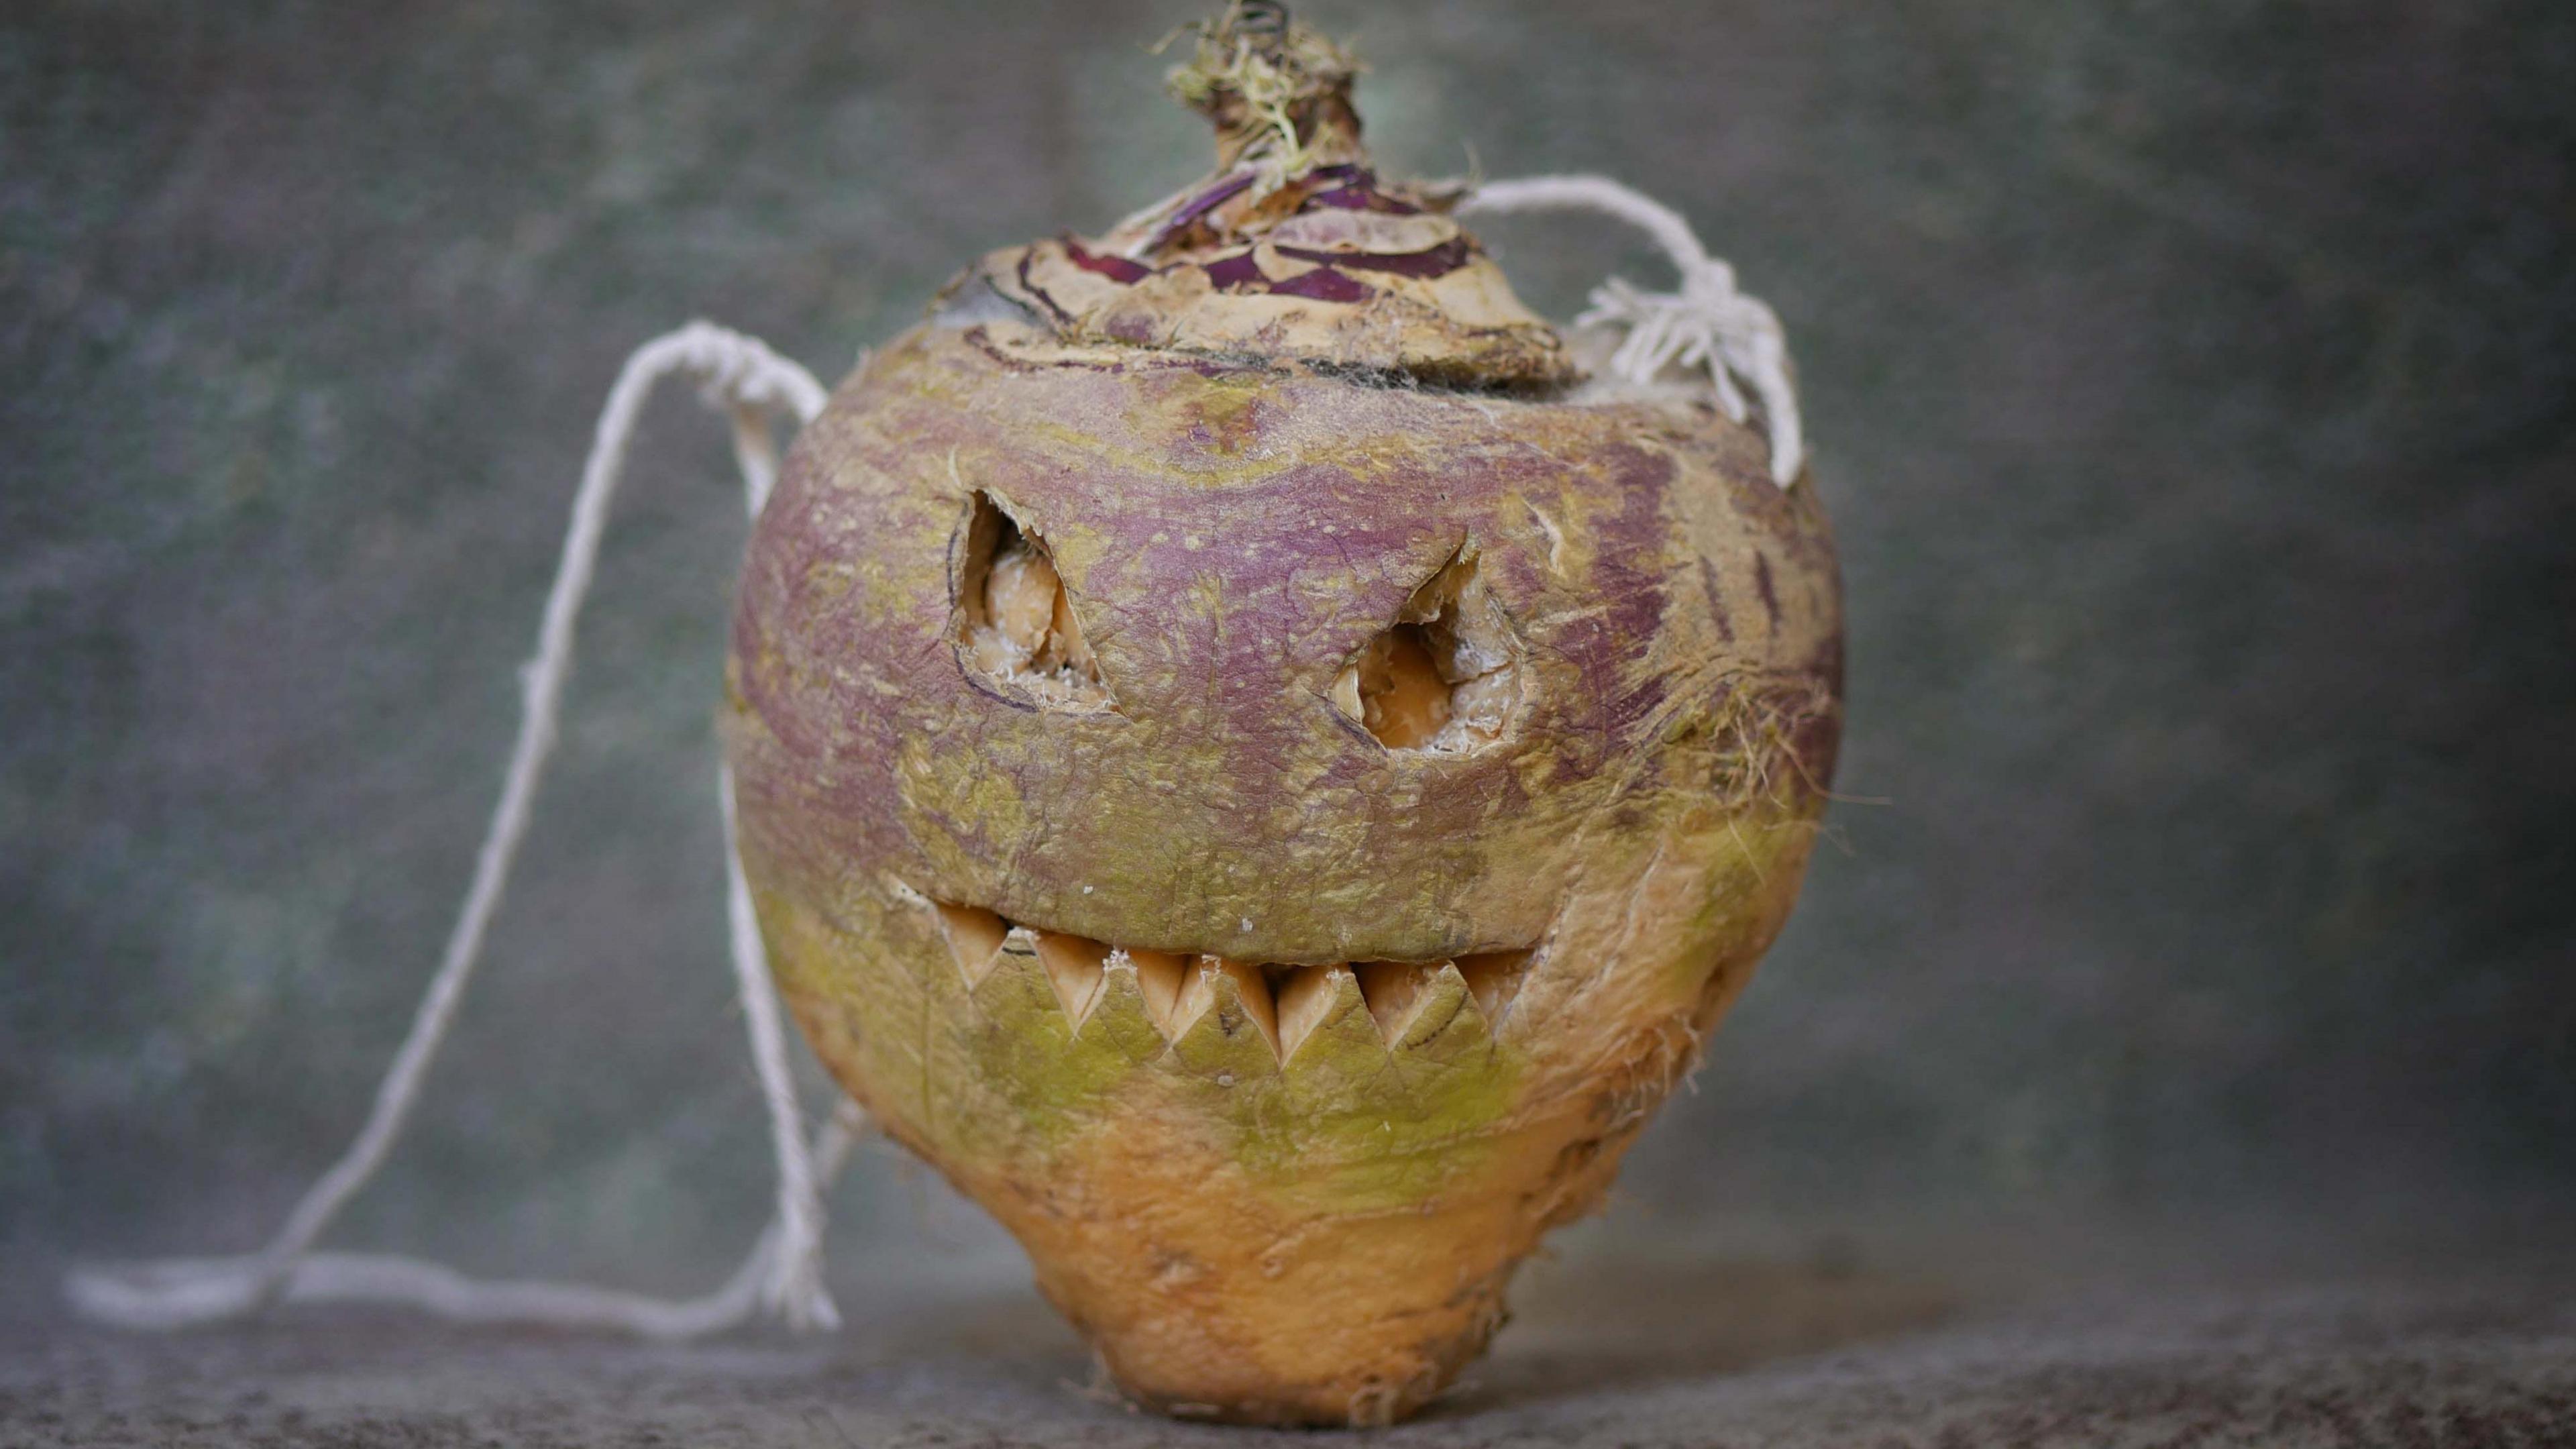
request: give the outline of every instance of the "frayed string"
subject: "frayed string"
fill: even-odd
[[[1750,388],[1759,402],[1771,449],[1771,476],[1784,489],[1794,485],[1806,462],[1801,424],[1782,324],[1770,306],[1738,291],[1732,266],[1710,256],[1680,214],[1634,189],[1602,176],[1566,174],[1481,183],[1459,204],[1458,212],[1506,213],[1545,210],[1589,210],[1625,221],[1648,233],[1665,251],[1682,279],[1678,292],[1650,293],[1614,277],[1590,293],[1590,308],[1575,319],[1578,326],[1613,324],[1627,330],[1611,361],[1611,370],[1627,382],[1647,383],[1668,365],[1706,366],[1721,407],[1737,422],[1747,422],[1749,411],[1743,388]]]

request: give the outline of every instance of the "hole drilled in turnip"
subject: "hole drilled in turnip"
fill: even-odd
[[[963,645],[971,666],[989,677],[1012,685],[1041,703],[1080,709],[1104,709],[1112,703],[1078,616],[1044,541],[1025,530],[987,494],[975,492],[958,586]]]

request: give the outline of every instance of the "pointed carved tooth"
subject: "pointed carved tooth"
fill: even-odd
[[[1013,927],[1004,938],[983,979],[973,988],[972,997],[980,1014],[1003,1027],[1037,1042],[1067,1043],[1072,1035],[1072,1025],[1062,1006],[1061,999],[1038,955],[1039,935],[1025,927]]]
[[[1525,949],[1474,954],[1456,957],[1455,964],[1475,998],[1490,1027],[1499,1027],[1519,991],[1534,951]]]
[[[1190,970],[1190,958],[1182,954],[1131,948],[1122,953],[1132,962],[1150,1019],[1167,1040],[1176,1038],[1188,1021],[1178,1016],[1184,992],[1193,985],[1194,972]]]
[[[1163,1055],[1169,1044],[1152,1020],[1138,965],[1128,952],[1113,950],[1102,965],[1098,987],[1086,1016],[1076,1029],[1078,1042],[1098,1046],[1136,1063]]]
[[[1238,1001],[1242,1012],[1258,1029],[1276,1054],[1280,1040],[1280,1027],[1274,991],[1258,964],[1225,958],[1202,957],[1202,962],[1214,967],[1214,975],[1202,972],[1202,978],[1212,990],[1217,1004],[1222,1005],[1229,993]]]
[[[1103,984],[1104,967],[1111,948],[1097,941],[1056,932],[1042,931],[1035,932],[1035,949],[1068,1020],[1078,1027],[1090,1012]]]
[[[1278,1021],[1283,1063],[1302,1073],[1368,1074],[1384,1068],[1387,1053],[1353,971],[1346,965],[1294,968],[1278,990]]]
[[[1467,980],[1454,963],[1443,963],[1423,974],[1404,1018],[1389,1035],[1389,1046],[1400,1061],[1415,1060],[1444,1065],[1484,1046],[1490,1042],[1489,1024]]]
[[[1370,1013],[1385,1040],[1392,1046],[1410,1017],[1426,976],[1426,968],[1417,963],[1382,961],[1354,962],[1352,968]]]
[[[996,955],[1011,927],[994,912],[976,907],[935,902],[950,951],[970,991],[980,983],[993,966]]]
[[[1275,994],[1277,1009],[1280,1049],[1283,1060],[1292,1059],[1311,1031],[1335,1005],[1328,968],[1314,967],[1290,967],[1276,978]]]
[[[1170,1062],[1175,1068],[1228,1087],[1278,1073],[1276,1022],[1270,990],[1256,965],[1201,956],[1193,959],[1174,1007]]]

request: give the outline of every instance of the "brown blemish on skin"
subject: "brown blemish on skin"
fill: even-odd
[[[1236,456],[1259,437],[1258,413],[1261,405],[1257,389],[1248,387],[1221,387],[1204,389],[1189,401],[1199,424],[1193,435],[1211,452]]]
[[[1010,371],[1032,371],[1032,364],[1009,355],[992,342],[989,328],[980,323],[966,328],[962,335],[964,341],[998,365]]]
[[[1729,613],[1724,603],[1714,563],[1705,556],[1698,560],[1698,568],[1711,623],[1721,640],[1731,643],[1735,637]]]
[[[1042,305],[1059,326],[1070,325],[1075,319],[1062,308],[1046,290],[1036,285],[1031,279],[1031,254],[1024,253],[1018,260],[1016,271],[1022,293]]]

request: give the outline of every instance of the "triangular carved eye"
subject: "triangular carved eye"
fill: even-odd
[[[1077,710],[1103,710],[1114,706],[1073,605],[1043,540],[1026,531],[985,492],[975,492],[958,586],[962,655],[969,668],[1042,704]]]
[[[1392,626],[1378,635],[1343,667],[1330,690],[1333,704],[1390,749],[1469,754],[1500,740],[1521,702],[1520,647],[1509,623],[1478,575],[1475,553],[1464,548],[1414,592]]]

